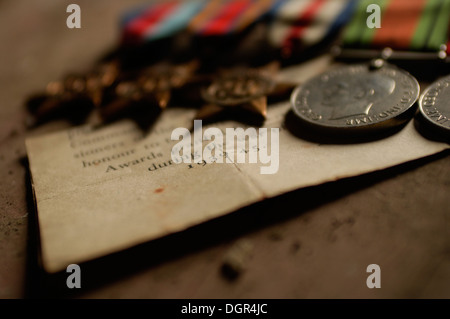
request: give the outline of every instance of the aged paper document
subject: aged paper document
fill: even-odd
[[[178,127],[191,128],[196,111],[182,108],[168,108],[148,132],[144,132],[131,121],[126,120],[98,129],[86,126],[42,136],[28,138],[26,142],[39,221],[43,265],[48,272],[56,272],[65,269],[70,263],[80,263],[185,229],[208,220],[234,211],[249,204],[296,189],[382,169],[444,150],[449,145],[427,140],[417,133],[412,122],[405,126],[400,132],[381,140],[346,145],[320,144],[300,139],[284,127],[285,116],[290,107],[289,101],[269,106],[268,117],[264,127],[279,128],[279,168],[276,174],[261,174],[262,163],[174,163],[171,159],[171,149],[178,141],[171,141],[171,132]],[[282,75],[287,79],[301,81],[314,74],[307,66],[288,70]],[[224,122],[214,125],[224,131],[228,127],[244,127],[237,122]],[[320,72],[326,61],[318,61],[314,67],[314,73]],[[244,148],[234,152],[251,152]]]

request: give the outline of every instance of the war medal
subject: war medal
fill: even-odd
[[[419,94],[419,84],[413,76],[402,69],[387,63],[386,59],[406,67],[407,61],[414,62],[413,68],[416,75],[419,65],[429,61],[440,67],[445,56],[444,45],[448,39],[447,31],[449,21],[450,1],[417,1],[387,0],[380,3],[380,9],[383,20],[383,28],[371,28],[367,23],[367,8],[372,2],[371,0],[358,1],[355,13],[344,31],[340,48],[332,50],[338,59],[367,60],[373,59],[370,64],[358,64],[331,70],[310,80],[295,91],[292,96],[292,105],[294,113],[306,124],[319,129],[342,133],[349,132],[375,131],[395,127],[405,122],[414,115],[414,106]],[[426,70],[430,73],[430,65]]]
[[[267,112],[267,101],[269,97],[278,99],[289,94],[294,86],[288,83],[278,83],[274,81],[274,75],[279,67],[278,63],[272,63],[267,66],[262,68],[237,68],[222,72],[211,84],[211,85],[202,91],[202,96],[207,104],[198,111],[196,119],[211,121],[216,119],[221,115],[229,114],[236,118],[242,118],[246,122],[261,122],[266,118]]]
[[[422,115],[428,125],[440,134],[449,137],[450,135],[450,75],[449,75],[435,82],[424,91],[419,100],[419,108]]]
[[[69,74],[63,80],[50,82],[47,86],[45,92],[36,94],[30,97],[27,101],[27,106],[34,119],[34,124],[38,124],[57,117],[64,117],[74,121],[81,121],[95,107],[99,107],[103,102],[105,90],[113,84],[117,78],[119,73],[119,62],[115,60],[100,63],[91,71],[87,75],[75,74]]]
[[[111,91],[107,100],[100,108],[101,117],[106,121],[114,120],[124,114],[131,114],[133,110],[144,108],[162,110],[166,108],[171,98],[171,92],[172,90],[181,88],[192,79],[194,73],[198,66],[198,64],[195,60],[185,64],[173,65],[167,62],[161,62],[145,69],[128,79],[118,81]]]
[[[119,76],[120,72],[120,62],[117,60],[113,60],[111,61],[102,63],[94,68],[92,71],[87,74],[86,79],[86,88],[89,96],[96,107],[98,107],[103,103],[104,95],[106,89],[112,86]]]
[[[294,91],[291,98],[292,108],[296,115],[304,122],[314,127],[340,132],[369,131],[394,127],[403,123],[412,117],[412,107],[415,103],[419,95],[419,85],[416,79],[406,72],[381,60],[375,60],[376,67],[372,64],[362,64],[343,67],[328,71],[309,80]]]
[[[93,108],[94,104],[91,99],[87,90],[86,79],[85,75],[70,74],[60,81],[53,81],[47,84],[45,92],[32,95],[27,101],[26,104],[29,111],[33,116],[32,121],[28,124],[36,125],[52,119],[64,117],[76,121],[83,119]]]

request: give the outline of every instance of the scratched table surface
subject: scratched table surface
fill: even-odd
[[[0,298],[53,297],[89,298],[450,298],[450,158],[447,152],[378,172],[293,192],[249,207],[181,233],[148,243],[83,265],[81,289],[70,290],[65,286],[66,274],[48,275],[39,268],[36,216],[31,197],[24,141],[26,135],[24,101],[27,94],[42,89],[48,81],[61,78],[66,72],[87,70],[95,60],[115,45],[118,37],[117,18],[120,12],[141,1],[77,1],[81,8],[82,29],[67,29],[66,22],[68,1],[2,1],[0,5],[0,97]],[[225,257],[243,241],[253,246],[244,263],[245,269],[234,279],[224,275],[222,266]],[[381,289],[369,289],[366,284],[368,264],[378,264],[381,268]],[[65,121],[57,121],[37,128],[37,132],[49,132],[70,127]]]

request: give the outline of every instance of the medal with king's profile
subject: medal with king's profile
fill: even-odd
[[[309,80],[294,91],[291,98],[292,107],[295,114],[304,122],[318,128],[342,131],[359,131],[391,128],[399,125],[411,118],[414,105],[419,95],[419,85],[416,79],[408,73],[392,65],[383,62],[378,68],[370,64],[362,64],[343,67],[328,71]]]

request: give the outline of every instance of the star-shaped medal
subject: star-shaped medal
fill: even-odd
[[[100,108],[100,114],[105,121],[109,121],[127,114],[133,115],[140,115],[139,112],[147,114],[148,109],[155,108],[159,111],[165,109],[169,104],[171,100],[172,91],[182,88],[185,85],[193,78],[193,75],[198,66],[196,60],[185,64],[175,65],[166,62],[162,62],[146,68],[136,74],[129,75],[122,80],[117,82],[110,92],[108,97]]]
[[[30,97],[26,102],[28,109],[34,116],[34,125],[56,118],[66,118],[78,122],[85,118],[90,111],[96,106],[99,106],[102,102],[105,90],[114,83],[119,73],[119,69],[118,62],[114,61],[105,62],[97,66],[86,75],[80,74],[71,74],[66,76],[63,80],[50,82],[47,86],[45,92],[36,94]]]
[[[118,60],[112,60],[107,62],[102,63],[93,69],[86,77],[86,87],[87,91],[93,102],[96,107],[100,107],[103,102],[105,92],[107,88],[111,87],[118,78],[120,73],[120,64]]]
[[[34,120],[32,124],[37,125],[55,118],[59,118],[64,117],[76,121],[80,121],[93,109],[94,105],[90,97],[87,92],[86,83],[86,78],[84,75],[73,74],[66,76],[62,81],[52,81],[47,86],[45,92],[33,95],[26,102],[28,110],[33,114]]]
[[[225,71],[221,71],[208,87],[202,91],[202,96],[206,103],[197,113],[196,118],[209,122],[224,119],[235,119],[250,123],[255,123],[262,124],[267,115],[267,110],[268,98],[272,101],[282,99],[288,96],[295,85],[288,83],[279,83],[274,80],[275,75],[279,68],[277,61],[260,68],[236,68]]]

